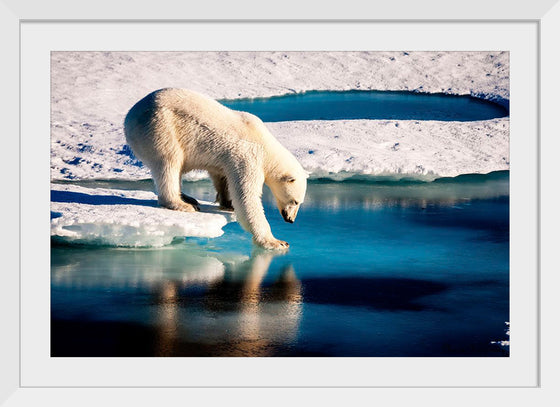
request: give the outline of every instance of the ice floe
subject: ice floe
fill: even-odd
[[[161,246],[169,244],[177,237],[217,237],[223,234],[222,228],[234,216],[228,212],[220,211],[216,205],[208,202],[200,201],[202,211],[191,213],[173,211],[158,207],[156,194],[146,191],[133,191],[98,188],[94,189],[65,184],[51,184],[51,237],[58,241],[79,244],[93,244],[130,247]]]

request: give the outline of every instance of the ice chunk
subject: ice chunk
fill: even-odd
[[[491,341],[491,344],[496,344],[500,346],[505,349],[509,350],[510,345],[510,341],[508,338],[507,340],[495,341]],[[505,322],[507,328],[505,333],[509,339],[510,335],[510,322]]]
[[[156,196],[153,192],[118,190],[99,188],[95,189],[66,184],[51,184],[51,214],[56,212],[57,216],[51,216],[51,237],[59,241],[70,243],[133,247],[162,246],[169,244],[177,237],[217,237],[223,234],[222,227],[234,218],[229,212],[220,211],[216,205],[208,202],[200,201],[202,211],[191,213],[174,211],[158,207]]]

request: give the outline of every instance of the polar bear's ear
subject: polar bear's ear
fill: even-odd
[[[283,175],[285,176],[281,177],[281,180],[284,182],[290,183],[295,182],[295,178],[293,176],[289,175]]]

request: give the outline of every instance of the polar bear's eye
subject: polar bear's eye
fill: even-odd
[[[298,202],[294,200],[294,201],[291,202],[295,205],[298,205],[299,203]]]

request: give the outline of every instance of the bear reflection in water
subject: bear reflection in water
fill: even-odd
[[[204,293],[199,296],[184,295],[180,285],[167,281],[159,292],[156,300],[160,309],[155,325],[159,326],[156,348],[156,355],[163,356],[192,353],[198,356],[208,355],[215,356],[273,356],[278,347],[287,346],[296,339],[301,315],[302,300],[301,285],[291,265],[284,266],[275,280],[270,284],[263,283],[275,254],[259,252],[246,261],[226,267],[223,277],[209,281]],[[192,312],[193,304],[196,311]]]
[[[258,249],[248,258],[244,256],[218,258],[194,254],[190,251],[176,250],[129,250],[107,249],[85,251],[78,256],[75,249],[65,249],[68,255],[58,256],[57,264],[53,264],[52,289],[69,289],[83,301],[89,294],[96,304],[90,311],[93,318],[86,317],[87,322],[80,322],[80,329],[72,329],[69,324],[64,331],[54,332],[60,353],[53,351],[53,356],[90,356],[90,348],[83,343],[97,335],[95,354],[127,356],[269,356],[276,355],[279,349],[288,349],[297,337],[302,309],[301,284],[290,264],[269,274],[270,263],[279,253]],[[55,328],[66,321],[82,319],[72,314],[78,311],[61,307],[54,322]],[[99,291],[110,292],[104,302],[99,301]],[[83,266],[93,261],[94,256],[97,267],[88,269]],[[124,299],[123,292],[135,299],[132,304]],[[110,256],[98,254],[106,250],[112,251]],[[104,344],[110,347],[101,349]]]

